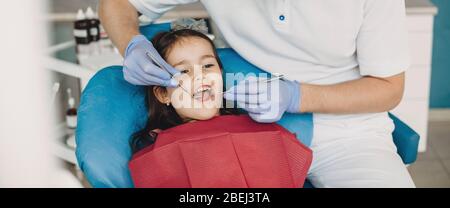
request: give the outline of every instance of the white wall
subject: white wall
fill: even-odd
[[[49,72],[42,67],[41,57],[47,44],[47,37],[43,13],[46,6],[46,0],[15,0],[1,2],[3,10],[0,14],[0,24],[2,28],[0,35],[0,61],[1,65],[0,86],[0,187],[45,187],[64,186],[70,182],[69,174],[57,166],[56,159],[51,153],[50,141],[52,137],[51,130],[50,95],[51,85],[49,81]]]

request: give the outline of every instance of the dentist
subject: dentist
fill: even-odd
[[[253,119],[259,122],[275,122],[286,112],[293,113],[311,112],[314,116],[314,136],[311,146],[315,156],[307,178],[316,187],[411,187],[415,186],[405,166],[397,153],[391,134],[395,126],[386,112],[397,106],[401,100],[404,88],[404,71],[409,67],[409,61],[405,23],[405,0],[351,0],[339,1],[315,0],[201,0],[209,14],[215,22],[226,40],[240,55],[253,64],[269,72],[283,74],[287,79],[279,82],[279,98],[257,103],[256,95],[270,95],[271,92],[260,90],[256,87],[248,87],[242,82],[236,86],[233,94],[225,94],[226,99],[235,100],[248,111]],[[124,77],[129,82],[138,85],[150,85],[177,86],[176,81],[170,79],[170,74],[156,66],[144,56],[146,52],[154,51],[152,44],[138,32],[138,11],[152,19],[156,19],[177,5],[195,2],[197,0],[100,0],[100,9],[101,21],[112,40],[124,57]],[[274,106],[277,106],[276,116],[267,116]]]

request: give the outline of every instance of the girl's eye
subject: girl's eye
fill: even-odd
[[[214,64],[207,64],[202,67],[204,68],[210,68],[214,66]]]
[[[183,70],[181,70],[180,73],[183,74],[189,73],[189,70],[187,69]]]

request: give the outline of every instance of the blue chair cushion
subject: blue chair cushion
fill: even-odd
[[[145,104],[145,88],[132,85],[124,80],[121,66],[112,66],[99,71],[89,82],[82,94],[81,99],[80,106],[78,110],[78,122],[76,132],[76,144],[77,142],[76,154],[79,166],[93,187],[133,187],[128,168],[128,162],[131,155],[131,150],[129,144],[129,138],[135,132],[143,128],[147,119],[147,110]]]
[[[392,134],[393,136],[393,140],[397,148],[397,152],[402,158],[404,164],[411,164],[416,161],[417,157],[420,135],[394,115],[389,113],[390,118],[394,121],[395,129]]]
[[[158,33],[164,31],[170,31],[171,27],[171,24],[169,23],[162,23],[160,24],[152,24],[140,27],[140,33],[147,37],[150,41],[152,37],[153,37]]]

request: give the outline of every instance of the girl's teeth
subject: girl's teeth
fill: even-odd
[[[205,88],[200,88],[195,92],[197,93],[208,90],[212,89],[209,87],[203,87]]]
[[[197,92],[193,95],[194,99],[208,100],[211,96],[211,88],[204,88],[201,90],[197,90]]]
[[[198,88],[194,94],[194,95],[200,93],[204,92],[205,91],[211,90],[211,87],[201,87],[199,88]]]

